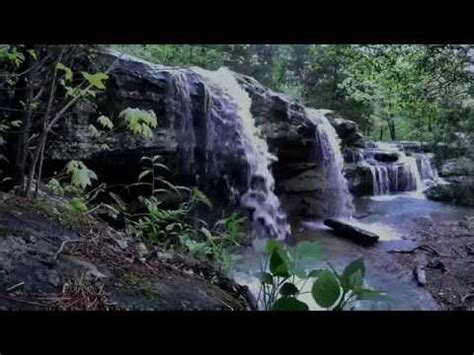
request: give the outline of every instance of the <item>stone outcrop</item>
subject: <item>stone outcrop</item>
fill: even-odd
[[[60,170],[69,159],[81,159],[96,172],[101,180],[113,184],[135,183],[140,170],[139,161],[143,155],[161,155],[165,164],[175,173],[172,177],[180,184],[197,185],[217,203],[222,202],[222,207],[235,206],[239,196],[250,183],[248,175],[249,167],[233,122],[217,119],[210,124],[209,109],[220,110],[219,98],[210,98],[203,78],[191,70],[163,67],[130,57],[122,57],[117,61],[117,52],[106,52],[97,60],[105,66],[115,61],[114,69],[110,73],[106,92],[99,99],[97,105],[83,104],[75,106],[66,125],[56,128],[56,137],[48,148],[46,154],[46,176]],[[315,162],[315,124],[308,119],[306,109],[297,99],[269,90],[251,77],[235,74],[238,81],[251,98],[251,112],[266,139],[270,152],[278,158],[271,167],[276,183],[276,192],[280,197],[285,211],[291,215],[305,215],[324,216],[324,201],[317,200],[318,190],[324,189],[324,180],[321,174],[322,165]],[[118,114],[127,107],[153,110],[158,118],[158,125],[151,139],[134,137],[119,126]],[[354,123],[334,116],[331,111],[323,110],[341,136],[344,144],[360,144],[361,135]],[[117,128],[110,132],[104,132],[96,138],[90,128],[91,124],[97,126],[97,117],[105,115],[112,119]],[[193,128],[185,133],[182,128],[186,125]],[[186,93],[181,84],[186,81]]]
[[[455,159],[451,159],[444,161],[439,171],[439,175],[442,179],[437,183],[427,189],[425,193],[428,198],[437,201],[446,202],[469,206],[474,206],[474,160],[466,157]]]

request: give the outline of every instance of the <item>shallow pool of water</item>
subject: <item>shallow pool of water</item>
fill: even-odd
[[[457,217],[461,215],[472,215],[473,209],[458,207],[427,200],[419,195],[407,193],[403,194],[360,198],[355,200],[356,216],[355,222],[380,235],[380,240],[378,244],[372,247],[363,247],[337,236],[319,220],[298,221],[293,228],[293,235],[288,244],[293,245],[303,240],[316,241],[320,244],[323,253],[322,259],[308,262],[304,265],[309,270],[326,266],[328,261],[340,271],[353,260],[359,257],[363,257],[366,267],[365,283],[369,287],[386,291],[394,302],[359,302],[355,309],[368,310],[434,310],[438,308],[436,303],[425,289],[417,286],[412,270],[398,264],[392,254],[386,252],[391,249],[402,248],[410,249],[416,246],[416,238],[410,234],[409,222],[421,217],[431,219]],[[242,251],[242,258],[233,270],[233,276],[238,282],[248,285],[254,294],[258,294],[259,284],[254,275],[260,270],[260,258],[254,250],[250,248]],[[309,304],[311,309],[319,309],[312,299],[311,294],[305,294],[300,298]],[[309,292],[312,283],[308,282],[302,292]]]

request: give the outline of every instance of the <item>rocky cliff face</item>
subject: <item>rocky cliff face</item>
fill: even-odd
[[[65,126],[56,128],[57,135],[47,151],[47,171],[59,170],[69,159],[81,159],[96,172],[101,180],[110,183],[130,183],[136,181],[139,170],[139,160],[144,155],[159,154],[175,174],[174,178],[179,183],[198,186],[216,202],[222,202],[222,207],[235,206],[239,197],[249,185],[249,166],[242,147],[242,137],[238,134],[234,122],[226,119],[225,109],[219,97],[210,97],[205,80],[193,70],[161,67],[130,57],[121,57],[110,72],[107,89],[96,105],[84,104],[76,106]],[[271,167],[276,183],[276,192],[282,200],[284,209],[290,215],[324,216],[324,201],[317,201],[318,190],[324,189],[324,177],[320,171],[324,168],[315,160],[315,123],[308,119],[306,109],[299,100],[271,91],[250,77],[235,74],[237,80],[251,97],[251,111],[267,142],[270,152],[278,158]],[[120,111],[128,107],[133,107],[155,111],[159,122],[152,138],[148,139],[134,137],[120,128],[117,118]],[[322,111],[331,121],[341,136],[343,144],[360,145],[361,136],[354,122],[335,117],[331,111]],[[89,127],[102,114],[112,118],[118,128],[95,138]],[[104,66],[117,60],[117,54],[111,52],[102,54],[99,60]],[[210,115],[217,116],[210,120]]]

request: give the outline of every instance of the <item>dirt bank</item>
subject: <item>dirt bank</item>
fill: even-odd
[[[448,218],[445,214],[429,218],[418,218],[408,221],[411,236],[415,239],[418,245],[417,247],[403,252],[395,253],[397,260],[408,267],[414,269],[418,266],[423,267],[426,275],[426,282],[425,286],[437,302],[442,310],[474,310],[474,216],[452,216]]]
[[[174,254],[159,252],[140,253],[136,243],[121,233],[95,219],[90,220],[64,217],[59,213],[53,200],[47,199],[32,203],[23,199],[0,194],[0,310],[243,310],[251,308],[247,288],[237,285],[231,280],[220,277],[211,265]]]

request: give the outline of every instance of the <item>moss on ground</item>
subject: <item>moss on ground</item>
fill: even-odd
[[[143,276],[133,272],[129,272],[124,275],[120,280],[120,284],[122,288],[130,292],[139,293],[152,300],[156,300],[159,298],[159,294],[154,290],[152,283]]]

